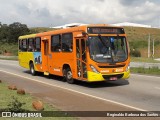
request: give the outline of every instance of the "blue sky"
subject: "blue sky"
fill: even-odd
[[[57,26],[66,24],[71,23],[88,23],[86,24],[95,23],[93,24],[100,23],[107,24],[125,22],[131,22],[143,24],[151,25],[155,27],[159,27],[160,25],[160,1],[158,0],[0,0],[0,22],[4,24],[9,24],[15,22],[20,22],[26,24],[30,27],[38,27],[36,26],[46,27]]]

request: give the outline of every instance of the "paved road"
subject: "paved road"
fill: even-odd
[[[49,78],[42,75],[40,76],[34,76],[34,77],[29,74],[29,71],[20,67],[19,66],[17,61],[0,60],[0,79],[1,79],[9,83],[13,83],[21,87],[25,88],[28,92],[52,103],[59,107],[60,109],[67,110],[121,110],[125,111],[126,110],[141,110],[156,111],[160,111],[160,77],[148,76],[132,74],[130,79],[127,81],[121,81],[104,83],[90,84],[82,82],[77,82],[74,86],[61,81],[61,77],[52,76]]]

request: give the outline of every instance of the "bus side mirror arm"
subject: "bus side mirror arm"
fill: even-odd
[[[89,38],[88,37],[88,33],[84,32],[82,32],[83,37]],[[86,46],[89,46],[89,42],[87,38],[86,42]]]

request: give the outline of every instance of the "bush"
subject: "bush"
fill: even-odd
[[[132,49],[134,50],[131,50],[130,55],[133,57],[141,57],[141,55],[140,51],[136,50]]]
[[[12,97],[12,101],[8,104],[8,108],[7,111],[14,112],[23,112],[27,110],[22,109],[22,106],[26,104],[27,103],[23,103],[19,101],[18,100],[18,99],[13,96]]]
[[[0,54],[2,54],[3,53],[0,49]]]
[[[16,44],[10,43],[4,43],[0,42],[0,54],[3,54],[5,51],[10,53],[14,56],[17,56],[18,54],[18,46],[16,42]]]

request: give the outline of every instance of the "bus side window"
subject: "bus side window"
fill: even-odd
[[[42,51],[41,50],[41,38],[37,37],[39,38],[35,38],[35,45],[34,48],[35,46],[35,51],[38,52]]]
[[[28,41],[28,51],[30,52],[34,51],[34,39],[33,38],[29,38]]]
[[[22,40],[19,40],[19,51],[22,51]]]
[[[22,42],[22,51],[25,51],[23,52],[27,51],[27,39],[23,39]]]
[[[66,34],[62,34],[62,51],[65,52],[72,52],[73,48],[73,37],[72,33],[64,33]]]
[[[51,38],[51,51],[54,52],[60,52],[61,50],[61,36],[59,35],[53,35]]]

